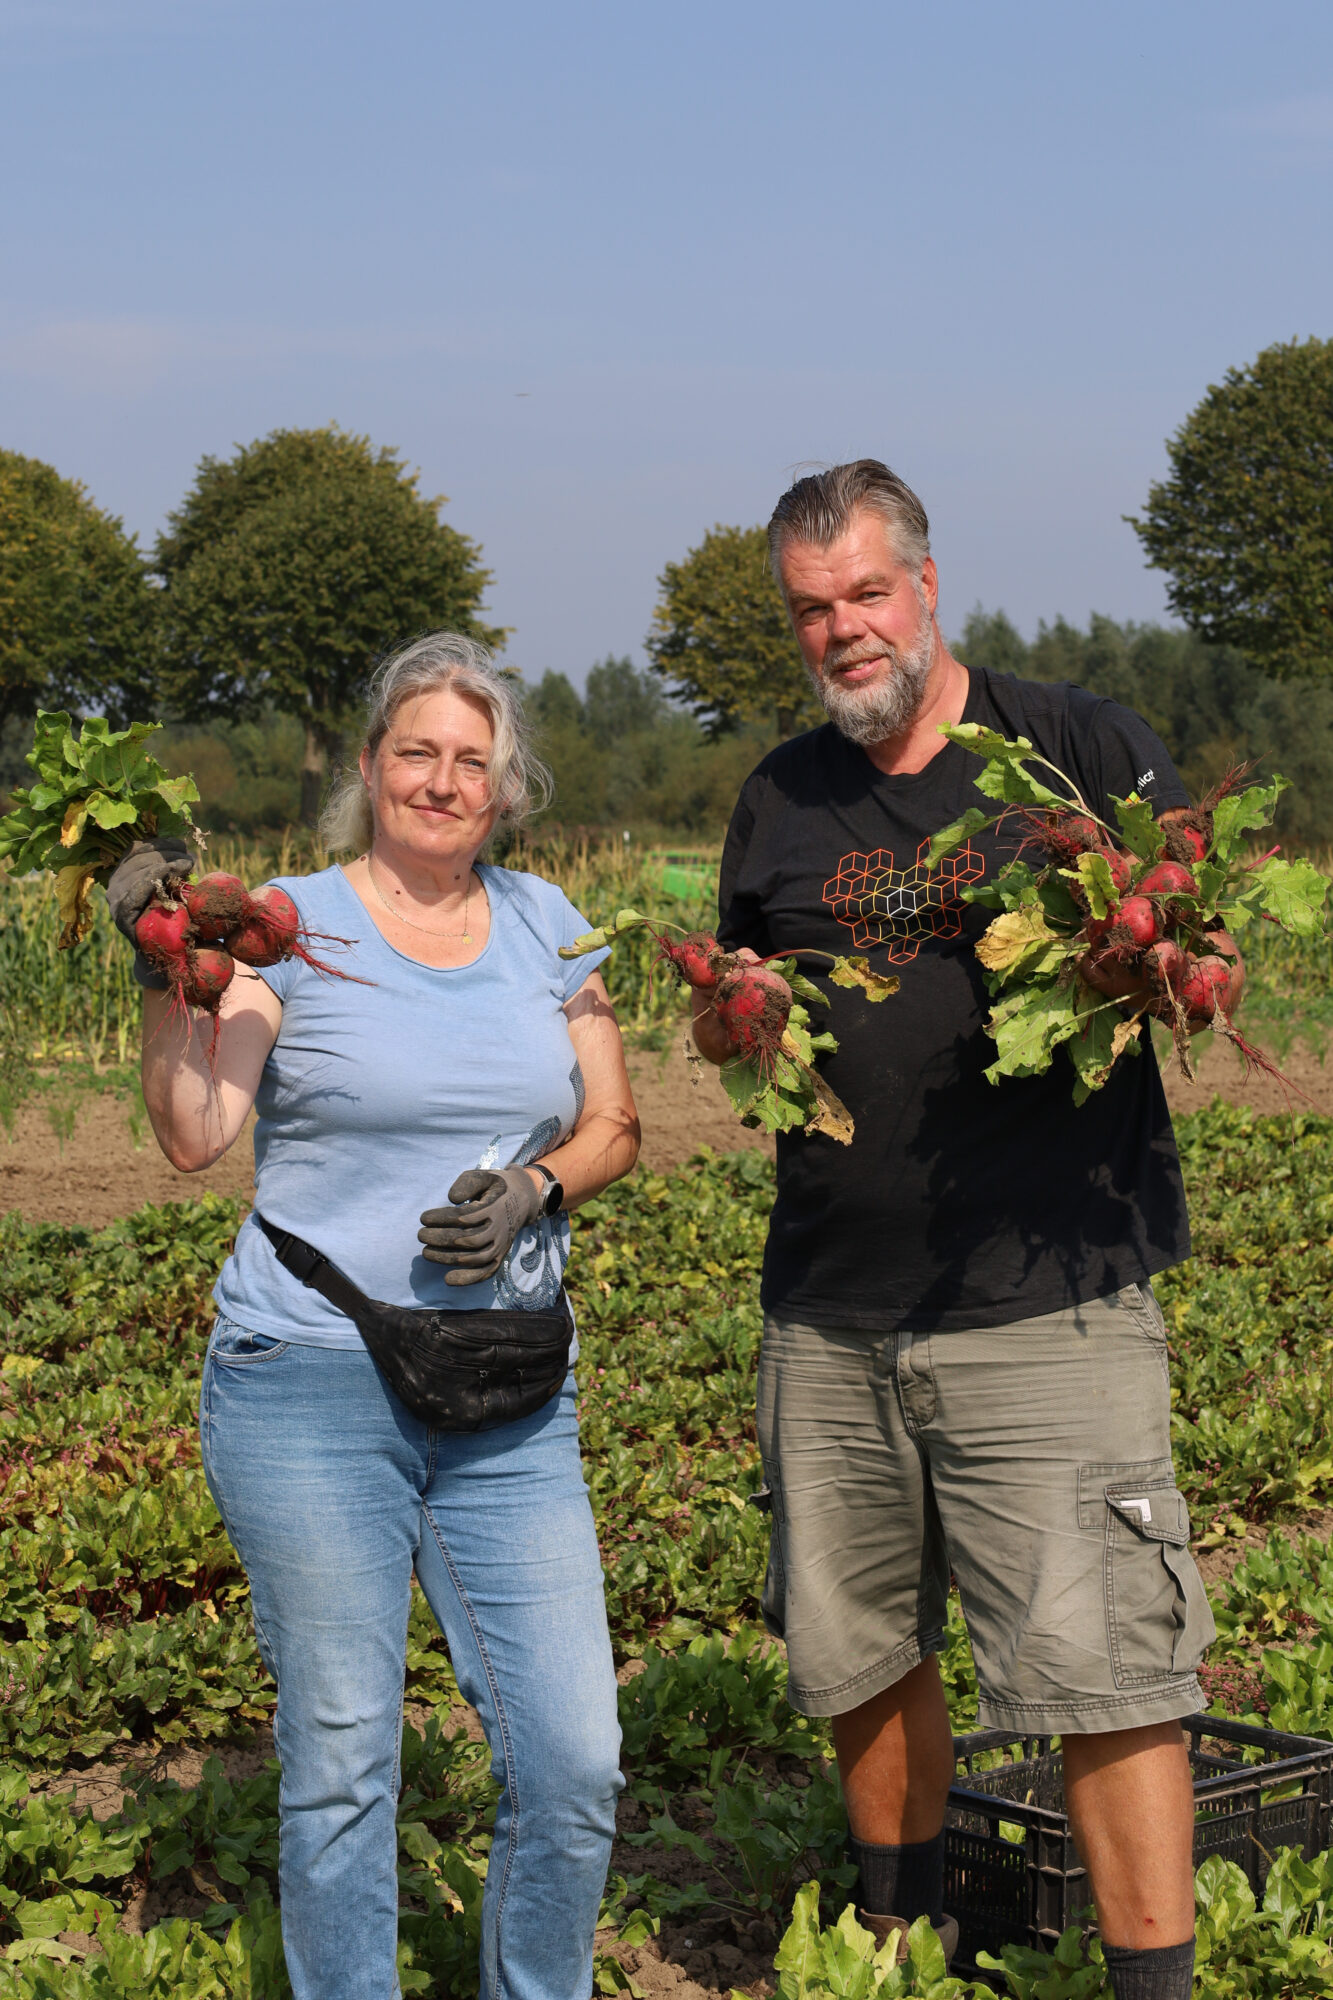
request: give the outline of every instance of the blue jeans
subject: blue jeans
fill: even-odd
[[[403,1408],[364,1351],[337,1351],[255,1335],[220,1315],[205,1359],[200,1408],[204,1468],[216,1505],[249,1576],[257,1642],[278,1687],[275,1735],[281,1766],[280,1894],[284,1945],[295,2000],[390,2000],[397,1992],[396,1806],[409,1597],[413,1568],[446,1637],[460,1690],[480,1713],[501,1791],[482,1911],[482,2000],[589,2000],[594,1934],[621,1786],[616,1696],[598,1549],[580,1461],[573,1383],[536,1415],[477,1434],[435,1433]]]

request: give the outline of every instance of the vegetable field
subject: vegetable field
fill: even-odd
[[[0,1994],[54,2000],[285,1994],[275,1908],[276,1775],[261,1753],[272,1697],[249,1628],[244,1578],[214,1515],[199,1468],[193,1416],[213,1278],[238,1219],[237,1205],[209,1198],[140,1212],[102,1233],[0,1220],[0,1503],[5,1560],[0,1586]],[[759,1327],[755,1284],[772,1184],[765,1160],[752,1154],[694,1160],[667,1179],[640,1174],[579,1214],[572,1277],[583,1342],[580,1370],[588,1471],[604,1554],[630,1779],[596,1962],[599,1991],[677,1992],[780,1989],[785,1995],[956,1993],[923,1944],[906,1972],[848,1980],[849,1945],[830,1930],[845,1900],[840,1808],[823,1730],[785,1707],[781,1659],[756,1624],[767,1525],[749,1501],[760,1483],[750,1410]],[[1217,1105],[1181,1122],[1197,1254],[1158,1285],[1172,1339],[1176,1455],[1199,1539],[1212,1566],[1220,1637],[1206,1675],[1218,1710],[1333,1738],[1333,1566],[1325,1536],[1333,1497],[1333,1126],[1315,1117],[1263,1120]],[[486,1755],[460,1706],[442,1644],[420,1600],[411,1619],[400,1840],[403,1992],[464,1997],[475,1990],[475,1945],[492,1795]],[[1278,1857],[1259,1911],[1236,1873],[1210,1861],[1201,1874],[1201,1995],[1324,1995],[1333,1990],[1333,1864]],[[1076,1933],[1039,1984],[1020,1957],[990,1975],[995,1993],[1092,1996],[1103,1986]],[[959,1728],[975,1713],[971,1658],[956,1614],[944,1663]],[[219,1753],[188,1788],[162,1776],[162,1757],[196,1744]],[[90,1766],[117,1779],[116,1795],[98,1818],[67,1789]]]

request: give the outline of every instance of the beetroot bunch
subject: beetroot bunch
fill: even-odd
[[[1229,1030],[1240,995],[1241,973],[1238,959],[1218,949],[1219,922],[1204,917],[1202,889],[1193,869],[1205,861],[1212,843],[1211,815],[1205,807],[1163,828],[1163,850],[1189,859],[1143,859],[1110,841],[1107,830],[1083,814],[1049,811],[1035,826],[1029,840],[1044,851],[1068,883],[1073,902],[1086,919],[1076,937],[1085,948],[1077,968],[1090,987],[1115,999],[1148,994],[1147,1012],[1172,1026],[1219,1025]]]
[[[216,1015],[238,962],[255,967],[271,966],[297,955],[326,973],[331,970],[312,957],[302,941],[304,935],[295,903],[282,889],[272,885],[251,894],[237,876],[215,871],[196,881],[157,892],[135,927],[137,946],[152,966],[166,976],[174,1000]]]
[[[1253,854],[1256,833],[1271,822],[1285,779],[1247,785],[1244,770],[1231,771],[1198,805],[1159,817],[1139,795],[1109,799],[1105,820],[1090,807],[1071,779],[1024,738],[1008,739],[982,724],[945,725],[942,734],[983,761],[975,789],[999,808],[989,813],[974,806],[930,841],[931,867],[989,826],[1019,831],[1017,849],[992,878],[965,887],[962,898],[997,912],[975,946],[993,1002],[986,1025],[998,1051],[986,1074],[991,1081],[1044,1074],[1062,1046],[1073,1066],[1076,1104],[1104,1085],[1121,1057],[1139,1050],[1145,1019],[1157,1018],[1170,1027],[1181,1068],[1192,1079],[1191,1036],[1206,1027],[1230,1040],[1251,1066],[1277,1072],[1234,1026],[1243,975],[1232,937],[1257,921],[1272,922],[1300,937],[1323,933],[1329,882],[1310,861]]]
[[[854,1129],[852,1117],[815,1067],[815,1057],[837,1051],[832,1034],[812,1031],[808,1005],[827,1006],[829,997],[799,971],[795,956],[751,962],[723,949],[714,934],[701,931],[669,935],[676,927],[647,918],[634,909],[622,909],[613,920],[559,949],[561,958],[575,958],[604,948],[629,931],[646,930],[658,947],[659,961],[670,965],[683,984],[707,996],[713,1012],[737,1051],[720,1069],[721,1081],[744,1124],[773,1132],[801,1129],[850,1144]],[[842,958],[818,950],[807,955],[829,959],[831,984],[858,989],[874,1003],[897,991],[897,978],[874,973],[864,958]]]

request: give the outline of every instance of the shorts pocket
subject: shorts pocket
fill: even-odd
[[[768,1515],[770,1526],[769,1556],[760,1601],[761,1614],[767,1630],[775,1637],[785,1640],[785,1608],[786,1578],[782,1544],[783,1520],[780,1491],[775,1479],[765,1481],[764,1485],[751,1499],[749,1504]]]
[[[1101,1511],[1104,1536],[1104,1590],[1109,1648],[1116,1686],[1126,1689],[1193,1672],[1216,1632],[1203,1584],[1189,1551],[1189,1520],[1185,1499],[1176,1487],[1169,1461],[1157,1460],[1139,1466],[1083,1467],[1080,1474],[1080,1520],[1090,1528]]]

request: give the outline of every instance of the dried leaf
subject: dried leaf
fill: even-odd
[[[88,814],[87,800],[75,800],[70,803],[63,820],[59,838],[61,846],[67,848],[75,846],[82,835]]]
[[[989,971],[1001,972],[1013,965],[1034,947],[1054,939],[1055,935],[1048,926],[1044,911],[1039,903],[1032,903],[1004,913],[993,920],[976,945],[976,956]]]
[[[78,943],[91,927],[93,921],[90,906],[90,892],[97,873],[95,867],[85,864],[68,866],[56,872],[56,886],[59,910],[63,926],[59,942],[61,949]]]
[[[850,1112],[816,1069],[804,1061],[789,1032],[784,1030],[781,1046],[783,1053],[799,1066],[816,1100],[816,1110],[806,1121],[805,1129],[812,1132],[819,1131],[843,1144],[850,1144],[854,1135],[854,1121]]]
[[[817,1102],[817,1109],[806,1125],[806,1131],[824,1133],[841,1144],[850,1145],[854,1136],[854,1121],[850,1112],[816,1070],[810,1069],[809,1075]]]
[[[879,1002],[899,991],[900,981],[897,976],[880,974],[872,970],[864,957],[851,956],[836,960],[829,976],[832,984],[849,989],[860,988],[872,1002]]]

